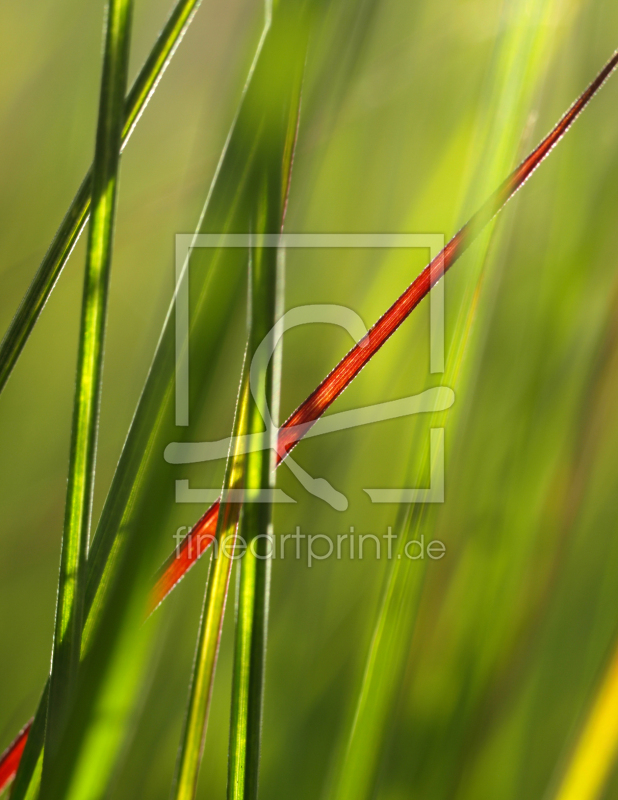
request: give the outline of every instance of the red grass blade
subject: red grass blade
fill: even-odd
[[[518,166],[474,216],[470,219],[358,343],[348,353],[305,401],[297,408],[280,429],[277,444],[277,466],[298,443],[309,429],[337,398],[374,355],[410,314],[442,276],[466,250],[483,229],[523,185],[561,139],[618,65],[618,50],[590,85],[534,151]],[[198,522],[181,544],[178,553],[174,552],[163,566],[152,593],[150,608],[155,609],[204,552],[214,537],[219,504],[218,500]]]
[[[206,512],[174,551],[170,555],[159,571],[158,576],[150,596],[148,614],[152,613],[203,554],[213,541],[216,533],[220,502],[218,499]]]
[[[277,444],[277,466],[298,443],[309,429],[339,396],[373,356],[399,327],[442,276],[466,250],[483,229],[524,184],[565,134],[618,65],[618,50],[590,85],[534,151],[518,166],[474,216],[461,229],[367,333],[349,352],[306,400],[297,408],[280,429]],[[219,505],[218,500],[205,513],[161,568],[150,596],[149,614],[159,605],[203,554],[215,537]],[[14,776],[29,732],[30,722],[0,758],[0,792]]]
[[[592,83],[541,143],[504,182],[481,208],[452,239],[360,341],[350,351],[334,369],[288,419],[281,428],[278,441],[277,465],[295,447],[306,432],[343,391],[366,364],[403,322],[448,269],[454,264],[491,220],[506,204],[528,179],[556,145],[618,65],[618,50]]]
[[[0,795],[15,776],[23,753],[33,720],[30,720],[0,757]]]

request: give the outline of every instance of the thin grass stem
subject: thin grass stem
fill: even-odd
[[[258,502],[258,496],[265,489],[272,490],[274,486],[273,460],[279,399],[281,359],[280,348],[273,358],[258,362],[259,345],[274,335],[277,317],[282,314],[284,254],[272,249],[260,248],[258,239],[250,272],[251,322],[249,344],[253,370],[269,401],[270,413],[265,427],[263,411],[252,397],[249,412],[249,433],[263,436],[271,446],[247,454],[245,500],[240,525],[240,540],[246,549],[238,564],[234,666],[233,671],[227,795],[229,800],[249,800],[257,797],[261,737],[264,680],[273,541],[272,524],[272,502]]]
[[[48,705],[42,782],[45,790],[48,767],[58,758],[57,744],[64,728],[74,689],[80,660],[86,577],[86,560],[91,521],[102,374],[107,301],[112,255],[118,172],[128,66],[133,0],[110,0],[107,11],[105,41],[93,175],[92,212],[89,231],[83,297],[67,494]]]
[[[246,355],[242,372],[231,446],[226,468],[223,492],[215,539],[217,544],[206,589],[191,682],[188,707],[183,730],[172,794],[173,800],[190,800],[195,796],[206,731],[206,726],[211,697],[228,587],[233,563],[241,505],[237,502],[225,502],[228,492],[240,491],[244,483],[244,455],[238,444],[238,438],[246,433],[248,422],[249,391],[249,370]]]

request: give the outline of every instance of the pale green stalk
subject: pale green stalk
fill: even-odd
[[[247,549],[238,566],[235,646],[228,770],[228,800],[249,800],[257,797],[270,586],[272,549],[275,545],[272,528],[272,502],[258,501],[259,492],[274,489],[274,452],[279,401],[280,371],[280,347],[271,362],[276,319],[281,314],[283,299],[283,252],[279,258],[276,250],[259,248],[259,238],[251,270],[251,324],[249,346],[252,362],[252,372],[268,401],[270,415],[262,414],[254,396],[250,399],[248,433],[263,436],[269,446],[247,454],[245,500],[240,526],[241,540]],[[270,342],[266,351],[257,351],[262,342]]]
[[[228,492],[241,492],[244,480],[244,466],[245,458],[239,438],[247,434],[249,397],[249,373],[245,355],[230,451],[227,463],[213,555],[210,574],[206,589],[191,683],[188,707],[183,730],[172,794],[174,800],[192,800],[195,795],[203,750],[228,587],[234,559],[239,515],[241,503],[226,500]]]

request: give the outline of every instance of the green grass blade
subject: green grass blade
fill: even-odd
[[[47,771],[58,757],[58,747],[75,684],[80,657],[86,577],[85,569],[91,520],[102,373],[107,301],[112,255],[118,172],[129,54],[133,0],[111,0],[108,7],[93,177],[92,210],[87,249],[68,483],[48,706],[43,785],[53,795],[46,785]]]
[[[189,429],[177,429],[173,412],[175,355],[173,304],[166,318],[162,335],[97,528],[89,555],[86,600],[87,625],[84,634],[83,658],[92,642],[108,598],[113,595],[120,606],[121,598],[127,603],[125,592],[137,582],[135,572],[114,591],[115,580],[128,543],[133,544],[132,561],[143,560],[143,596],[148,593],[152,575],[157,567],[161,542],[165,541],[164,550],[168,549],[164,523],[168,516],[170,471],[159,455],[170,441],[189,434]],[[269,65],[279,52],[277,44],[269,41],[267,25],[251,68],[240,109],[229,136],[199,223],[198,232],[234,230],[247,231],[249,224],[248,208],[251,176],[257,157],[256,148],[246,149],[243,143],[256,140],[256,129],[264,131],[255,121],[264,108],[260,98],[267,92]],[[242,282],[243,266],[239,261],[237,251],[198,251],[193,255],[192,266],[203,278],[191,329],[191,340],[202,355],[200,381],[191,384],[191,407],[200,406],[211,384],[212,370],[222,337]],[[30,737],[15,784],[14,800],[23,800],[36,786],[28,767],[37,763],[43,741]],[[291,60],[287,77],[293,87],[292,96],[296,97],[299,91],[294,66],[298,60],[297,53],[286,53]],[[284,161],[284,170],[289,172],[292,147],[288,139],[278,157]],[[139,538],[140,531],[150,531],[154,538],[148,540],[148,548],[142,548]],[[278,96],[283,104],[289,104],[290,87],[285,85]],[[105,659],[112,644],[102,646]],[[141,621],[141,607],[134,617]]]
[[[264,488],[274,489],[274,459],[280,380],[280,349],[272,360],[268,357],[273,350],[272,344],[266,350],[266,358],[257,350],[262,342],[272,343],[275,325],[283,304],[284,263],[283,255],[272,249],[259,248],[259,236],[251,271],[251,323],[249,343],[252,371],[269,402],[271,413],[266,420],[253,395],[250,400],[248,433],[268,437],[271,447],[247,453],[246,468],[245,503],[240,524],[240,537],[246,549],[238,565],[234,669],[233,673],[227,794],[229,800],[240,800],[257,797],[269,600],[270,591],[272,534],[272,502],[257,502],[257,496]]]
[[[92,166],[82,182],[59,228],[0,345],[0,393],[4,387],[37,320],[87,222],[90,213],[93,175]],[[141,69],[125,100],[121,150],[125,147],[138,121],[199,6],[201,0],[178,0],[147,59]]]
[[[277,250],[260,247],[260,235],[281,230],[287,202],[300,104],[301,69],[294,80],[296,88],[286,109],[287,126],[275,128],[262,140],[253,187],[257,197],[256,224],[258,231],[250,265],[250,314],[249,339],[234,436],[250,433],[264,434],[274,447],[276,433],[271,420],[265,431],[264,412],[249,389],[249,378],[265,388],[265,397],[272,398],[273,368],[262,344],[273,340],[277,305]],[[232,704],[228,797],[256,796],[265,647],[270,571],[268,536],[271,528],[272,508],[270,503],[248,502],[242,512],[243,550],[240,581],[240,603],[238,611],[235,670]],[[218,551],[207,588],[199,635],[188,709],[180,750],[173,795],[178,800],[187,800],[195,795],[206,729],[225,603],[233,561],[225,542],[235,542],[240,512],[239,506],[225,503],[226,492],[243,484],[248,499],[272,484],[275,453],[273,448],[244,456],[237,453],[229,458],[217,530]],[[302,67],[305,58],[296,62]]]
[[[229,583],[233,563],[241,503],[226,500],[228,493],[242,491],[245,474],[245,459],[238,438],[247,434],[249,395],[249,368],[246,354],[242,372],[230,453],[227,464],[216,536],[210,574],[207,584],[201,618],[187,710],[172,793],[172,797],[178,800],[194,799],[203,750],[210,702]]]
[[[82,658],[84,677],[78,688],[78,699],[66,730],[67,752],[74,754],[65,769],[83,774],[97,771],[105,750],[105,763],[110,765],[122,742],[139,670],[144,668],[148,643],[144,643],[156,628],[157,617],[143,629],[142,622],[148,602],[153,575],[170,544],[168,523],[173,506],[174,471],[160,457],[168,442],[191,435],[190,428],[176,428],[174,415],[175,353],[173,304],[165,320],[158,347],[89,551],[86,597],[87,620],[83,636]],[[237,116],[229,135],[198,226],[199,233],[249,230],[251,218],[255,218],[255,176],[258,162],[266,157],[287,175],[292,151],[288,120],[290,108],[296,107],[310,23],[305,3],[296,9],[276,8],[260,42]],[[191,319],[191,344],[200,354],[200,368],[190,386],[190,407],[199,408],[212,384],[212,372],[227,324],[242,289],[246,263],[239,250],[200,250],[195,251],[190,262],[197,296]],[[281,68],[278,81],[271,80],[277,63]],[[33,783],[18,776],[19,782],[32,788]],[[103,786],[103,776],[97,775],[98,784]]]

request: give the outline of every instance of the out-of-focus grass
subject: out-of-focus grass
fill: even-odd
[[[400,644],[406,661],[377,766],[375,796],[392,800],[417,794],[426,798],[540,797],[559,784],[616,637],[616,419],[604,411],[575,507],[562,516],[579,441],[587,436],[590,370],[604,339],[615,272],[618,159],[618,128],[613,117],[618,86],[611,82],[501,220],[485,260],[471,252],[446,280],[448,347],[476,264],[487,263],[475,329],[466,356],[466,376],[446,423],[446,502],[431,514],[433,536],[447,543],[445,559],[429,564],[412,639]],[[517,36],[510,5],[478,0],[406,4],[399,0],[363,5],[369,25],[358,31],[355,5],[337,0],[313,42],[287,228],[294,231],[410,231],[452,233],[517,155],[550,127],[616,46],[618,10],[600,2],[551,4],[545,28],[526,32],[537,48],[517,98],[505,91],[517,73],[507,60],[499,71],[495,55]],[[261,27],[261,10],[240,2],[219,6],[206,1],[125,155],[106,362],[100,453],[100,507],[147,368],[173,280],[173,233],[192,229],[239,97],[241,83]],[[0,673],[0,745],[7,743],[35,707],[48,665],[64,486],[83,250],[79,246],[0,400],[3,517],[0,538],[0,622],[5,648]],[[7,67],[0,76],[0,111],[2,324],[7,324],[92,154],[99,58],[101,9],[62,0],[26,17],[24,4],[4,3],[0,28]],[[274,561],[261,780],[263,796],[313,798],[324,790],[357,697],[387,563],[366,557],[313,564],[289,559]],[[397,509],[372,505],[361,487],[403,485],[408,462],[427,445],[430,420],[394,420],[303,442],[294,456],[310,474],[326,478],[350,500],[343,514],[306,495],[282,465],[278,484],[299,503],[275,513],[276,532],[329,533],[385,533]],[[167,797],[179,735],[205,571],[199,564],[158,612],[162,628],[143,712],[113,791],[116,797]],[[289,251],[286,307],[315,302],[345,303],[370,323],[424,265],[427,253]],[[427,309],[422,307],[349,389],[335,410],[405,396],[443,380],[428,376]],[[191,439],[222,438],[229,432],[245,327],[241,300],[215,353],[213,386],[192,416]],[[285,335],[282,416],[302,400],[350,344],[343,332],[313,327]],[[226,621],[199,796],[224,795],[232,638]],[[134,59],[139,64],[169,4],[136,5]],[[189,478],[193,486],[219,486],[222,464],[169,469],[169,502],[175,478]],[[169,546],[177,526],[193,523],[203,509],[187,506],[170,510]],[[610,365],[603,391],[615,398],[618,376]],[[507,123],[500,114],[506,100],[517,106]],[[361,49],[353,58],[343,58],[350,39]],[[74,30],[63,24],[77,10]],[[618,789],[614,775],[605,797]]]

